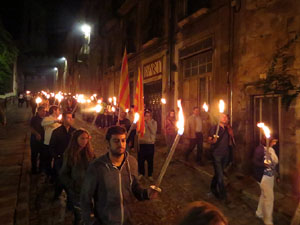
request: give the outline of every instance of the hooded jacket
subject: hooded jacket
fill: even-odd
[[[97,225],[101,224],[106,225],[119,225],[128,224],[130,213],[129,205],[135,201],[135,199],[142,200],[149,199],[147,190],[140,187],[137,181],[137,160],[126,152],[124,162],[120,169],[113,165],[108,153],[92,162],[88,168],[81,191],[81,205],[83,221],[87,225]],[[94,213],[94,217],[90,216]]]

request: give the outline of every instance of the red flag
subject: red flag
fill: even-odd
[[[145,132],[145,128],[144,113],[144,101],[143,82],[143,78],[140,71],[140,67],[138,70],[138,78],[137,82],[135,95],[134,102],[134,111],[139,113],[139,120],[137,123],[137,130],[142,138]]]
[[[129,80],[128,65],[126,47],[124,53],[124,54],[122,62],[121,73],[120,77],[119,94],[119,105],[125,112],[127,108],[128,110],[130,106],[130,95]]]

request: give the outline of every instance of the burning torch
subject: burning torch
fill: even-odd
[[[133,128],[138,121],[140,116],[139,117],[139,113],[136,112],[134,115],[134,120],[130,127],[129,131],[128,131],[126,139],[129,137],[131,132],[132,132]]]
[[[272,163],[269,150],[269,140],[271,135],[270,134],[270,129],[263,123],[258,123],[257,126],[262,129],[266,138],[266,148],[267,148],[266,152],[266,156],[264,162],[267,165],[271,165]]]
[[[167,157],[156,182],[155,185],[152,185],[149,187],[159,192],[161,192],[161,190],[159,187],[166,172],[166,170],[171,160],[179,141],[181,136],[183,135],[184,129],[184,117],[182,108],[181,104],[181,100],[178,100],[177,103],[179,109],[178,118],[179,118],[176,124],[178,131],[172,146]]]
[[[221,99],[219,102],[219,111],[221,115],[223,112],[224,114],[225,105],[224,101]],[[219,135],[219,131],[220,125],[219,125],[220,123],[220,114],[219,116],[217,127],[216,132],[214,136],[215,137],[219,138],[218,133]]]

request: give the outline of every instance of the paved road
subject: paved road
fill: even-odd
[[[214,204],[222,210],[232,225],[247,225],[245,224],[258,225],[263,224],[260,220],[255,217],[255,213],[256,203],[244,198],[244,196],[231,190],[229,192],[232,204],[228,206],[217,200],[208,193],[209,188],[210,178],[206,173],[201,173],[190,166],[180,161],[181,156],[180,151],[183,151],[178,149],[174,160],[171,162],[161,186],[163,191],[159,199],[160,200],[139,202],[132,206],[132,210],[135,216],[133,219],[136,225],[171,225],[176,224],[178,214],[186,204],[195,201],[203,200],[208,201]],[[52,185],[46,182],[43,176],[37,175],[32,177],[31,184],[30,205],[31,225],[72,224],[72,214],[65,210],[65,195],[58,201],[52,202],[53,190]],[[104,154],[107,150],[106,144],[104,140],[104,131],[100,130],[97,132],[86,123],[76,119],[75,127],[82,127],[88,129],[92,135],[92,142],[97,156]],[[154,171],[154,179],[158,176],[159,171],[166,157],[165,153],[166,149],[163,145],[156,148]],[[285,218],[279,215],[275,215],[275,224],[288,225],[289,223]],[[147,187],[151,184],[146,178],[142,182],[143,187]]]
[[[24,225],[28,224],[29,213],[28,209],[29,173],[28,174],[29,166],[29,156],[30,152],[28,140],[28,122],[30,118],[30,109],[24,108],[19,108],[15,105],[9,105],[7,112],[7,127],[0,126],[0,220],[2,225],[15,224],[20,224]]]

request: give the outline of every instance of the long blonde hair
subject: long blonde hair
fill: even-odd
[[[88,142],[84,148],[80,150],[80,147],[78,143],[78,137],[84,133],[86,133],[90,138],[90,135],[86,129],[81,128],[73,132],[71,140],[65,152],[65,155],[68,161],[68,164],[72,165],[76,165],[78,163],[82,163],[84,159],[84,161],[89,162],[95,158],[94,150],[93,149],[89,140]]]

